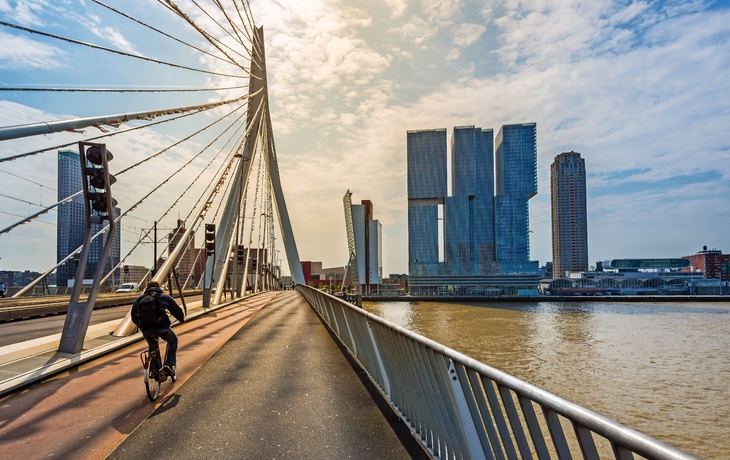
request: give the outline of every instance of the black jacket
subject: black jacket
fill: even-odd
[[[146,295],[154,292],[158,293],[161,307],[170,312],[178,321],[183,322],[185,321],[185,314],[173,298],[169,295],[164,293],[161,288],[156,286],[154,287],[148,287],[134,302],[131,313],[132,322],[139,327],[140,317],[140,310],[139,306],[142,298]],[[163,315],[164,328],[170,328],[171,323],[167,315]]]

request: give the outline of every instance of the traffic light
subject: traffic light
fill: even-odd
[[[90,220],[95,223],[100,223],[103,219],[113,217],[113,209],[117,204],[117,200],[110,196],[111,190],[111,185],[115,183],[116,179],[109,171],[108,164],[113,158],[112,153],[106,149],[105,144],[95,144],[79,142],[79,147],[81,166],[84,177],[84,194],[86,199],[90,206],[97,214],[93,216],[89,209],[89,214]]]
[[[239,264],[242,264],[244,260],[244,246],[242,245],[238,245],[237,250],[237,259]]]
[[[206,255],[209,256],[214,255],[215,251],[215,224],[205,224],[205,243]]]

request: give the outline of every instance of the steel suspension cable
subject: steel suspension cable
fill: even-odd
[[[252,161],[257,160],[258,162],[258,168],[256,176],[256,186],[254,196],[253,211],[251,217],[249,236],[246,255],[246,266],[244,270],[244,293],[245,295],[246,285],[248,282],[248,270],[251,253],[251,247],[253,243],[253,232],[256,219],[258,191],[259,187],[261,171],[261,165],[262,149],[260,146],[262,145],[263,139],[261,135],[263,124],[260,123],[257,137],[257,141],[253,151]],[[253,292],[255,293],[255,287],[256,283],[254,283]]]
[[[221,24],[214,18],[203,8],[198,4],[196,0],[188,0],[190,1],[222,30],[230,37],[238,43],[245,47],[244,43],[241,41],[240,37],[235,37]]]
[[[98,0],[90,0],[93,2],[116,13],[129,19],[139,24],[163,35],[173,40],[183,44],[198,51],[227,63],[232,63],[232,62],[219,56],[213,54],[175,37],[145,23],[108,5]]]
[[[164,0],[168,5],[176,11],[179,16],[185,20],[196,30],[204,37],[215,47],[229,59],[232,61],[249,76],[253,76],[250,71],[243,66],[238,63],[227,53],[219,46],[213,40],[211,35],[207,33],[204,29],[200,28],[188,15],[181,11],[179,7],[175,3],[170,0]],[[245,57],[239,53],[236,53],[243,57]],[[259,77],[254,77],[255,78],[262,79]]]
[[[91,126],[99,127],[101,125],[105,125],[118,127],[120,124],[139,119],[149,120],[159,116],[172,115],[189,112],[198,112],[241,101],[257,94],[264,89],[263,88],[255,93],[227,100],[210,103],[196,105],[119,114],[103,116],[81,118],[69,120],[55,121],[12,126],[0,127],[0,141],[32,136],[85,128]]]
[[[232,135],[211,159],[195,178],[188,186],[168,208],[157,220],[158,222],[165,218],[169,213],[193,186],[208,168],[218,157],[223,150],[238,132],[246,123],[240,125]],[[149,229],[145,235],[141,236],[136,245],[122,258],[117,266],[112,269],[112,272],[118,267],[122,265],[126,260],[149,234],[153,230]],[[245,113],[245,111],[234,123],[238,122],[242,118]],[[101,281],[104,282],[111,274],[107,274],[105,278]],[[197,205],[197,201],[192,209],[194,210]],[[167,246],[163,248],[163,252],[167,247]],[[187,218],[189,218],[190,214],[189,213]]]
[[[134,54],[82,41],[46,32],[41,31],[2,21],[0,21],[0,25],[11,28],[24,31],[29,33],[43,36],[99,50],[105,51],[124,56],[164,65],[172,67],[201,73],[236,78],[247,78],[240,75],[225,74],[181,65]]]
[[[243,104],[239,106],[218,119],[195,132],[184,138],[161,150],[124,169],[116,174],[118,176],[127,172],[132,169],[137,167],[142,164],[158,156],[176,146],[188,140],[211,127],[220,122],[235,112],[246,106]],[[244,110],[244,115],[246,112]]]
[[[89,138],[83,140],[80,142],[88,142],[121,134],[128,132],[137,130],[172,121],[189,116],[201,113],[208,110],[213,109],[211,108],[199,111],[186,113],[164,120],[153,122],[148,124],[126,129]],[[33,151],[2,158],[0,158],[0,163],[38,154],[41,153],[67,147],[78,143],[78,141],[71,142]]]
[[[60,265],[64,264],[73,257],[73,255],[82,250],[83,246],[81,246],[73,251],[66,257],[49,270],[23,288],[11,297],[13,298],[17,298],[22,296],[59,267]],[[145,200],[150,195],[165,183],[177,173],[176,172],[131,208],[123,214],[114,219],[118,223],[121,218],[130,212]],[[102,234],[107,232],[109,228],[108,225],[91,237],[90,241],[92,241]],[[263,105],[261,102],[252,120],[257,120]],[[204,217],[206,210],[204,204],[203,209],[199,215],[201,219]],[[250,126],[243,138],[246,139],[250,131]],[[214,193],[212,191],[210,196],[209,194],[208,200],[211,200]],[[232,162],[232,158],[228,165],[228,170]],[[163,268],[166,266],[163,263]]]
[[[181,89],[125,89],[103,88],[34,88],[12,87],[0,87],[0,91],[21,92],[81,92],[104,93],[157,93],[180,92],[195,92],[218,91],[231,90],[247,88],[249,85],[241,85],[239,86],[217,88],[203,88]]]

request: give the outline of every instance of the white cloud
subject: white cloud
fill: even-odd
[[[63,65],[63,59],[66,53],[57,47],[49,45],[21,36],[17,36],[0,32],[0,68],[27,68],[52,69]]]
[[[402,16],[406,10],[408,5],[408,0],[384,0],[387,5],[392,8],[391,17],[393,18],[397,18]]]
[[[466,47],[476,42],[482,35],[486,31],[486,27],[480,24],[465,23],[458,26],[454,31],[454,36],[453,40],[455,45],[462,47]]]

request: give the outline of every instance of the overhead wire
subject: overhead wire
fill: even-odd
[[[10,23],[4,21],[0,21],[0,25],[34,34],[40,35],[75,44],[109,52],[116,54],[172,67],[201,73],[236,78],[245,78],[240,75],[236,75],[210,71],[181,65],[134,54],[82,41],[54,34],[33,29]]]
[[[57,191],[56,189],[32,180],[26,178],[4,170],[0,170],[0,172],[10,175],[15,177],[32,183],[41,186],[39,187],[44,187],[49,189],[53,191]]]

